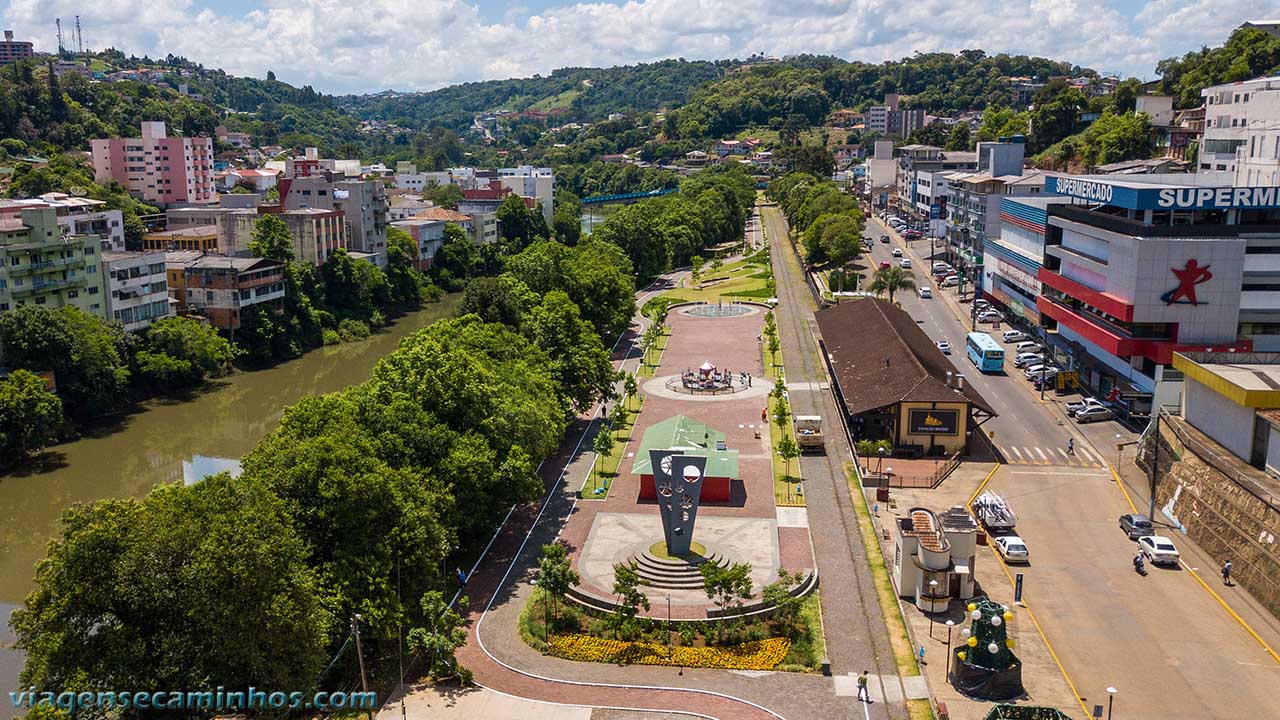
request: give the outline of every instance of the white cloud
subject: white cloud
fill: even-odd
[[[1148,0],[1131,18],[1118,9],[1116,0],[916,0],[908,4],[885,0],[641,0],[563,4],[535,11],[513,4],[498,21],[489,21],[466,0],[371,0],[356,4],[341,0],[267,0],[250,13],[237,13],[187,0],[96,0],[90,5],[71,0],[8,0],[5,23],[46,50],[54,47],[53,19],[60,16],[67,24],[80,12],[89,48],[113,45],[128,53],[158,57],[171,53],[238,74],[263,76],[270,68],[282,79],[331,92],[358,92],[385,89],[430,89],[458,82],[546,73],[563,66],[604,66],[677,57],[708,59],[745,56],[759,50],[770,54],[819,53],[875,62],[925,52],[981,48],[989,52],[1028,53],[1151,78],[1157,60],[1221,42],[1242,21],[1267,14],[1272,0]]]

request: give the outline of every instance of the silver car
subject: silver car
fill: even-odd
[[[1172,541],[1165,537],[1156,535],[1141,536],[1138,541],[1141,553],[1153,564],[1178,564],[1180,560],[1180,555]]]
[[[1102,406],[1091,406],[1077,411],[1074,415],[1075,420],[1078,424],[1082,424],[1110,419],[1114,416],[1112,412],[1108,407]]]

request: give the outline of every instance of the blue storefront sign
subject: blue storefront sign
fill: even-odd
[[[1170,210],[1255,209],[1280,208],[1280,187],[1201,187],[1181,185],[1160,186],[1154,183],[1141,183],[1119,180],[1111,181],[1099,176],[1071,177],[1050,175],[1046,177],[1045,193],[1062,195],[1087,201],[1136,210]]]

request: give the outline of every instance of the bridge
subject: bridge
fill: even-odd
[[[606,195],[584,198],[580,201],[583,205],[590,204],[599,204],[615,202],[632,202],[644,199],[662,196],[675,192],[676,188],[668,188],[664,189],[659,189],[646,192],[640,192]]]

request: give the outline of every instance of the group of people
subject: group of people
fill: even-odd
[[[686,369],[681,376],[682,385],[686,388],[704,390],[714,390],[731,388],[734,381],[734,373],[728,370],[721,371],[715,370],[706,372],[699,370]],[[739,372],[736,377],[741,386],[748,387],[752,386],[752,375],[745,372]]]

